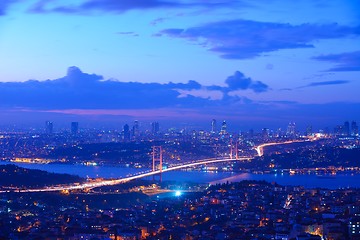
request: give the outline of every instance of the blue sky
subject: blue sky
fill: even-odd
[[[74,120],[104,122],[123,122],[138,119],[142,121],[193,121],[206,124],[213,118],[226,119],[240,128],[259,127],[282,127],[292,120],[300,125],[331,126],[347,120],[360,120],[360,73],[360,2],[356,0],[301,0],[297,1],[263,0],[254,1],[246,0],[231,1],[223,0],[69,0],[2,0],[0,4],[0,107],[3,112],[2,123],[25,121],[42,122],[49,119],[55,122]]]

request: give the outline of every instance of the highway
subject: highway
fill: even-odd
[[[104,180],[93,182],[74,185],[73,184],[69,185],[55,186],[33,189],[24,189],[14,190],[0,191],[0,193],[9,192],[49,192],[60,191],[71,190],[90,189],[98,187],[108,186],[120,184],[129,181],[159,174],[161,172],[167,172],[190,167],[212,163],[215,163],[231,161],[241,161],[253,159],[248,157],[242,157],[244,158],[232,159],[227,158],[221,159],[204,159],[199,161],[195,161],[190,163],[173,166],[166,169],[153,171],[141,172],[137,174],[127,177],[111,180]]]
[[[42,188],[30,189],[24,189],[8,190],[0,191],[0,193],[9,192],[49,192],[60,191],[73,190],[90,189],[99,187],[115,185],[119,184],[133,180],[151,176],[158,174],[161,172],[167,172],[177,170],[184,168],[194,167],[200,165],[223,162],[232,161],[239,161],[250,160],[254,157],[240,157],[238,158],[216,158],[204,159],[196,161],[189,163],[176,165],[162,170],[150,171],[142,172],[129,176],[117,179],[108,180],[108,179],[91,182],[84,183],[80,184],[75,184],[56,186],[51,186]],[[257,152],[258,156],[263,156],[263,147],[269,146],[299,142],[310,141],[308,140],[294,140],[292,141],[280,142],[266,143],[259,145],[254,148]]]
[[[264,147],[278,145],[289,144],[298,142],[302,142],[311,141],[308,139],[304,140],[294,140],[282,142],[276,142],[266,143],[259,145],[258,146],[254,148],[257,152],[258,156],[263,156],[264,150],[263,152]]]

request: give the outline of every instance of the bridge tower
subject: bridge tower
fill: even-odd
[[[232,143],[232,138],[230,141],[230,156],[229,154],[230,159],[233,159],[234,151],[235,153],[235,159],[237,160],[239,159],[238,152],[238,143],[236,140],[235,145]]]
[[[152,171],[156,171],[157,169],[156,163],[159,162],[159,168],[158,168],[160,172],[159,177],[160,175],[160,183],[162,180],[162,169],[163,169],[162,165],[163,161],[163,157],[162,152],[163,154],[162,147],[163,146],[153,146],[152,149],[152,162],[153,164]],[[155,180],[155,176],[153,174],[153,180]]]

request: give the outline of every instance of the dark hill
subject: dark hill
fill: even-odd
[[[22,168],[15,165],[10,164],[8,165],[0,165],[0,187],[43,187],[47,185],[63,184],[70,183],[79,182],[83,182],[86,180],[78,176],[66,174],[62,174],[52,173],[40,170]]]

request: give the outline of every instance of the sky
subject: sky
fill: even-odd
[[[193,124],[209,130],[211,120],[227,121],[230,129],[269,128],[285,128],[289,122],[294,122],[300,127],[311,125],[319,128],[341,124],[345,121],[360,121],[360,0],[303,0],[293,1],[271,0],[33,0],[0,0],[0,105],[1,115],[0,124],[42,124],[49,120],[59,125],[74,121],[86,124],[112,124],[119,125],[137,120],[145,124],[154,121],[169,125]]]

